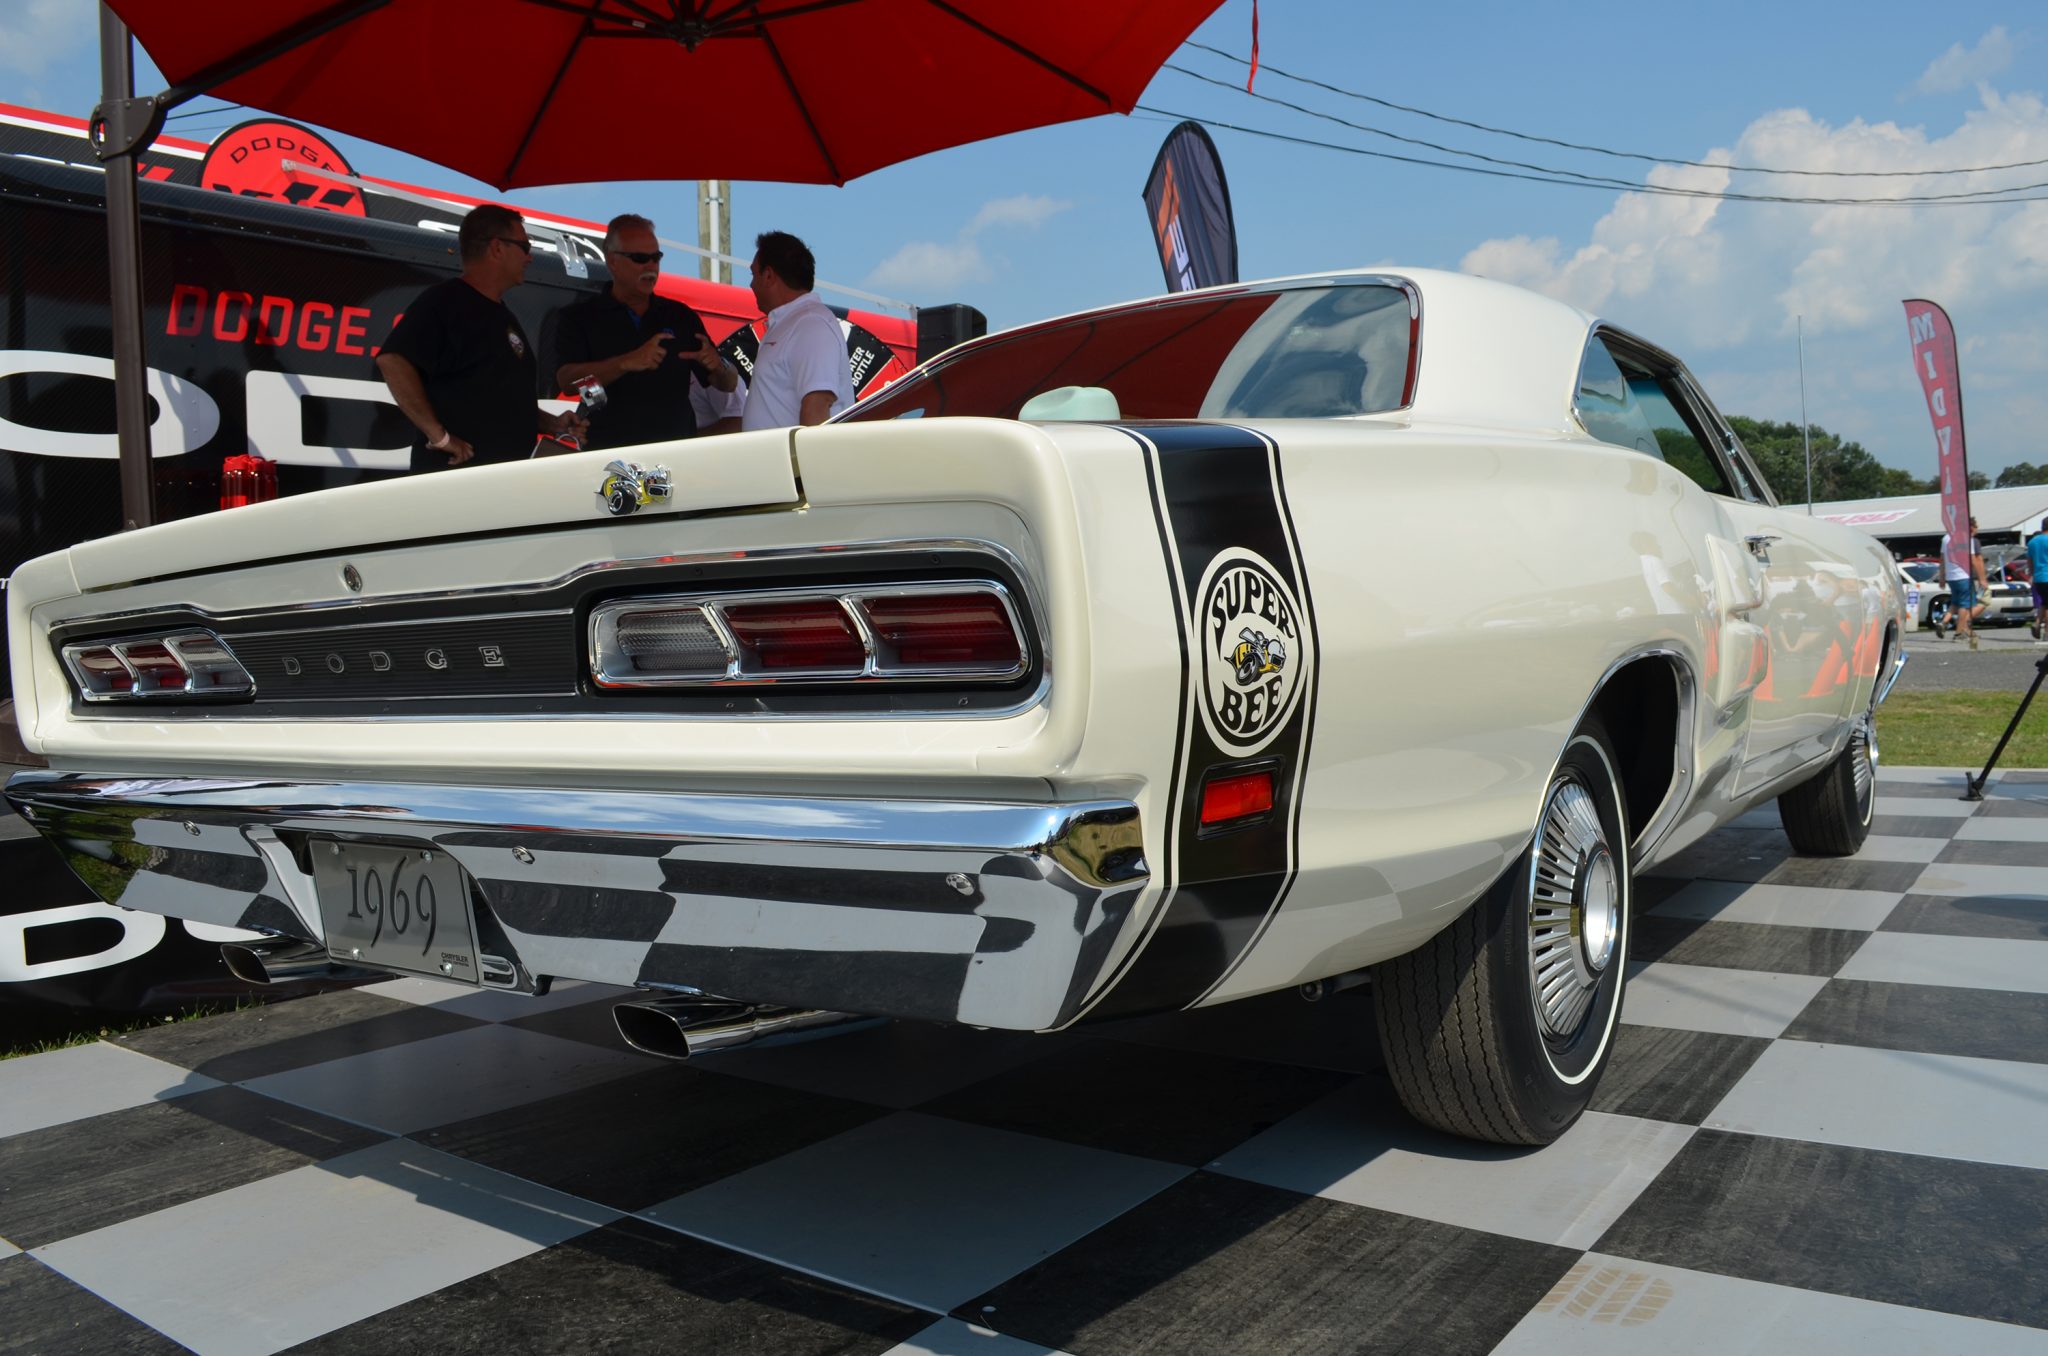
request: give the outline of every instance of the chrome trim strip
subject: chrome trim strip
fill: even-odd
[[[1874,703],[1879,706],[1885,701],[1901,676],[1909,656],[1903,644],[1898,644],[1889,674],[1882,679]]]
[[[74,774],[38,769],[10,780],[5,794],[103,898],[122,907],[320,943],[326,937],[311,879],[292,856],[306,835],[432,846],[454,858],[474,883],[479,944],[535,980],[550,976],[642,987],[702,990],[750,1002],[1035,1031],[1065,1024],[1097,981],[1149,879],[1138,809],[1131,801],[1024,802],[733,794]]]

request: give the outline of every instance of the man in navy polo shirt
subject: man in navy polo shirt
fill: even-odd
[[[586,449],[606,449],[691,437],[700,430],[692,399],[693,391],[721,423],[738,417],[743,405],[736,372],[713,345],[697,312],[681,302],[654,294],[662,255],[651,220],[627,213],[609,222],[604,247],[612,279],[605,291],[561,309],[551,321],[555,381],[560,391],[572,391],[578,381],[593,377],[608,393],[604,407],[590,412]]]

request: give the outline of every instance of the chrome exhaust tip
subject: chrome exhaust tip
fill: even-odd
[[[228,970],[237,978],[254,985],[269,985],[305,980],[373,980],[387,977],[387,972],[338,964],[321,944],[280,939],[266,942],[224,943],[221,947],[222,959]]]
[[[669,1059],[684,1059],[775,1037],[784,1037],[850,1023],[881,1020],[843,1013],[753,1005],[718,998],[680,996],[617,1004],[614,1008],[614,1022],[623,1041],[635,1050]]]

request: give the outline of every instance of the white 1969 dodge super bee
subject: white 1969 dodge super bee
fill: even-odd
[[[128,908],[266,934],[228,953],[254,979],[394,971],[535,994],[560,977],[639,987],[618,1022],[635,1044],[673,1054],[870,1015],[1037,1031],[1369,974],[1389,1073],[1411,1112],[1439,1128],[1506,1143],[1550,1141],[1584,1109],[1611,1051],[1622,1005],[1634,875],[1773,797],[1799,851],[1853,853],[1871,824],[1876,706],[1902,662],[1899,572],[1869,537],[1778,508],[1751,459],[1677,359],[1557,301],[1459,274],[1390,270],[1221,287],[1045,322],[956,348],[821,429],[769,431],[366,484],[96,541],[25,564],[9,588],[13,687],[25,742],[51,765],[15,776],[7,795],[104,899]]]

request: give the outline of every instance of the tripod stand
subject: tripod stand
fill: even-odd
[[[1968,801],[1982,801],[1982,792],[1990,774],[2011,739],[2030,704],[2048,676],[2048,656],[2044,656],[2036,661],[2036,675],[1982,771],[1968,781],[1961,799]]]

